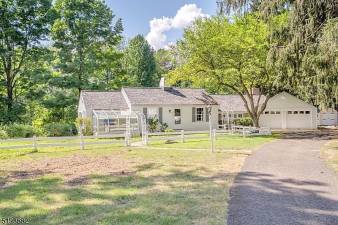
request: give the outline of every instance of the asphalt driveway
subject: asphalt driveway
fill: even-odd
[[[228,225],[296,225],[300,224],[309,225],[319,225],[323,224],[332,225],[338,225],[338,184],[335,173],[330,170],[320,158],[320,148],[326,142],[315,136],[301,136],[301,138],[295,138],[291,135],[284,139],[267,144],[248,158],[245,163],[241,173],[236,178],[233,186],[230,191],[231,197],[228,216]]]

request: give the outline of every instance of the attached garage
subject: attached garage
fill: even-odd
[[[265,110],[261,116],[260,121],[260,126],[265,127],[269,127],[273,129],[317,129],[317,109],[313,106],[285,92],[283,92],[275,96],[270,99]]]
[[[321,111],[319,115],[319,124],[323,126],[337,126],[337,122],[338,114],[336,110],[332,109],[329,109],[325,111]]]

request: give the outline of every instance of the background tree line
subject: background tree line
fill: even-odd
[[[47,127],[70,130],[73,125],[77,115],[76,111],[80,91],[85,89],[96,90],[111,90],[118,89],[124,86],[157,86],[162,71],[161,66],[156,60],[156,54],[147,42],[143,36],[139,35],[127,42],[122,35],[123,29],[123,24],[121,19],[116,18],[111,9],[102,0],[0,0],[0,121],[0,125],[10,126],[14,124],[21,129],[19,124],[29,125],[41,132]],[[9,130],[14,130],[12,126]]]

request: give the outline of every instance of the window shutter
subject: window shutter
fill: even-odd
[[[147,119],[147,108],[143,108],[143,113],[146,119]]]
[[[209,122],[209,112],[208,108],[205,108],[205,112],[206,116],[205,119],[206,117],[206,122]]]
[[[163,121],[163,109],[161,106],[159,109],[159,122],[162,123]]]
[[[192,107],[192,122],[195,122],[196,120],[196,108],[194,107]]]

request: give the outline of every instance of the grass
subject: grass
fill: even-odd
[[[84,151],[74,148],[44,148],[33,154],[30,149],[22,150],[1,150],[0,157],[0,218],[19,217],[27,219],[30,224],[115,224],[122,225],[137,224],[141,225],[150,224],[158,225],[173,224],[226,224],[228,192],[235,175],[240,169],[246,155],[235,151],[219,151],[212,154],[208,149],[208,140],[201,140],[199,144],[194,140],[187,140],[186,143],[165,144],[160,141],[151,143],[150,147],[145,149],[123,147],[114,145],[90,146]],[[273,137],[266,138],[258,137],[246,138],[222,136],[217,142],[217,146],[234,149],[246,149],[256,147],[275,138]],[[187,151],[180,148],[196,148],[196,151]],[[151,146],[166,148],[170,146],[168,150],[152,148]]]
[[[333,140],[324,146],[321,152],[321,156],[328,162],[329,166],[333,168],[337,173],[338,175],[338,140]]]
[[[275,140],[278,136],[277,134],[269,136],[258,136],[254,137],[252,136],[244,137],[237,135],[226,135],[218,135],[216,138],[215,148],[218,150],[235,150],[252,149],[272,140]],[[210,149],[210,143],[209,136],[205,134],[201,134],[197,135],[186,135],[186,141],[187,142],[183,143],[179,140],[173,142],[164,140],[159,140],[151,141],[151,138],[149,144],[152,147],[179,148],[182,149]]]

